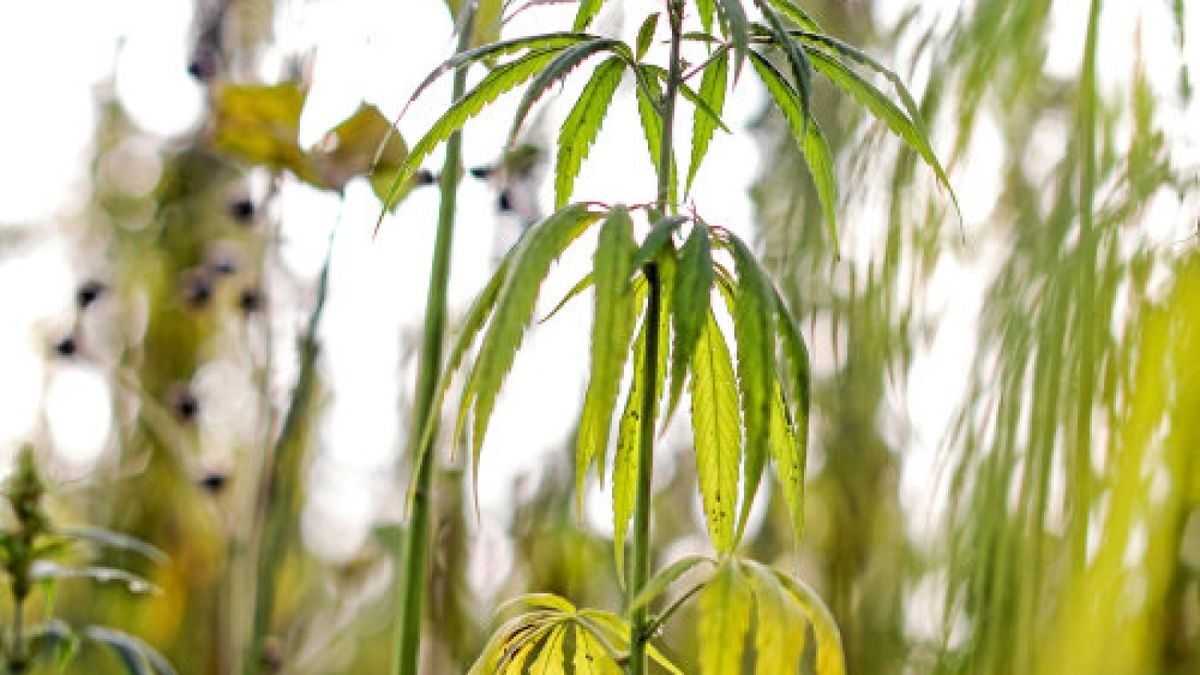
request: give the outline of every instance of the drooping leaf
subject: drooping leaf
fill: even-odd
[[[742,564],[754,595],[756,611],[755,638],[755,675],[794,675],[797,671],[802,658],[805,644],[805,625],[802,612],[771,570],[756,562],[745,560]]]
[[[807,119],[800,105],[796,91],[771,62],[753,51],[751,55],[752,64],[791,128],[794,137],[798,142],[816,189],[818,198],[827,223],[830,237],[836,256],[840,255],[836,223],[837,191],[836,179],[833,172],[832,156],[827,143],[815,120]]]
[[[35,580],[87,579],[99,583],[111,583],[120,584],[131,593],[140,593],[159,594],[162,590],[141,576],[120,568],[100,566],[71,567],[47,560],[38,560],[30,567],[30,577]]]
[[[710,63],[703,72],[699,93],[699,98],[704,101],[715,114],[718,120],[722,112],[726,94],[728,74],[728,57],[726,48],[721,48],[714,55]],[[690,192],[693,181],[707,152],[716,128],[716,119],[697,110],[693,121],[692,150],[685,191]]]
[[[774,307],[773,287],[751,251],[738,237],[730,235],[729,242],[735,262],[738,278],[733,318],[737,349],[737,370],[740,396],[746,433],[742,504],[735,539],[740,539],[759,484],[768,453],[768,438],[772,388],[776,378],[773,317]]]
[[[623,585],[625,581],[624,554],[625,537],[634,512],[639,466],[638,445],[643,414],[642,405],[646,343],[645,327],[644,323],[633,344],[633,369],[630,387],[627,393],[626,403],[619,422],[617,444],[614,457],[613,479],[614,557],[619,582]],[[639,301],[634,306],[640,308],[643,302]]]
[[[514,143],[526,118],[534,103],[551,87],[586,59],[602,51],[610,50],[617,45],[621,45],[620,41],[604,38],[597,38],[564,49],[537,75],[527,88],[517,108],[508,138],[509,146]]]
[[[709,311],[713,278],[710,235],[707,227],[696,223],[679,253],[679,261],[672,305],[672,312],[675,328],[675,343],[672,351],[671,380],[666,419],[671,417],[681,397],[687,367],[691,362],[700,333]]]
[[[639,593],[630,603],[627,611],[632,612],[648,605],[660,596],[675,581],[701,563],[713,563],[712,559],[706,556],[696,555],[689,555],[677,560],[656,574],[650,579]]]
[[[776,38],[775,44],[784,52],[792,71],[798,96],[804,124],[808,124],[811,118],[810,101],[812,89],[812,65],[807,57],[804,49],[790,38],[786,28],[774,8],[763,0],[755,0],[768,24],[769,30]]]
[[[746,636],[749,630],[752,599],[750,588],[735,559],[726,558],[702,592],[699,600],[700,612],[700,645],[699,662],[701,675],[741,675]]]
[[[591,79],[582,91],[579,98],[564,122],[559,134],[557,162],[555,173],[555,207],[560,207],[571,198],[575,180],[588,153],[597,136],[623,74],[625,67],[624,61],[618,57],[612,57],[597,67]]]
[[[636,246],[632,233],[633,223],[626,208],[618,206],[611,210],[600,230],[594,259],[595,299],[589,383],[578,434],[576,468],[577,499],[582,507],[583,483],[588,469],[594,459],[602,484],[611,421],[635,324],[630,278],[633,271],[632,261]]]
[[[567,627],[560,624],[550,631],[535,659],[530,666],[529,673],[563,673],[563,641]]]
[[[793,595],[806,614],[813,629],[816,640],[816,675],[845,675],[845,660],[840,633],[832,614],[821,598],[807,584],[789,575],[773,570],[776,576],[787,590]]]
[[[803,520],[803,497],[805,462],[807,451],[808,426],[810,407],[810,364],[808,351],[793,316],[777,290],[774,295],[776,318],[775,326],[779,336],[784,360],[788,366],[787,377],[779,380],[789,382],[791,386],[786,399],[791,401],[792,426],[795,451],[787,455],[788,462],[780,462],[776,455],[777,470],[792,512],[794,527],[799,538]]]
[[[816,70],[827,77],[834,85],[851,96],[870,111],[875,117],[886,124],[888,128],[918,154],[934,173],[940,183],[948,190],[957,211],[958,207],[957,197],[940,162],[936,156],[925,133],[889,99],[873,85],[840,61],[821,50],[808,48],[807,52]]]
[[[494,675],[506,655],[506,648],[516,636],[527,633],[535,629],[536,625],[525,615],[510,618],[493,633],[469,671],[467,675]]]
[[[639,29],[637,36],[635,54],[637,60],[639,61],[644,57],[652,43],[660,14],[661,13],[655,12],[646,17]]]
[[[473,450],[473,466],[477,475],[478,460],[498,391],[512,364],[525,330],[533,315],[539,290],[551,264],[573,240],[600,216],[579,204],[564,208],[528,230],[523,237],[498,296],[492,320],[484,336],[472,374],[474,380],[472,444]]]
[[[737,386],[728,348],[711,309],[700,333],[692,359],[692,374],[690,381],[693,432],[696,449],[697,471],[708,529],[717,552],[729,552],[733,546],[733,516],[736,509],[741,443]]]
[[[584,609],[578,613],[577,618],[595,635],[612,644],[623,651],[628,649],[628,639],[630,631],[628,622],[612,613],[600,610]],[[652,644],[647,644],[646,652],[652,660],[662,668],[673,675],[683,675],[681,671]]]
[[[819,25],[809,14],[789,0],[768,0],[769,4],[794,22],[802,29],[819,33],[821,29]]]
[[[518,86],[538,73],[561,51],[561,46],[535,50],[512,61],[496,67],[473,89],[452,105],[414,146],[405,160],[397,169],[393,183],[384,202],[384,207],[388,209],[405,183],[437,146],[502,94]]]
[[[786,403],[780,382],[776,380],[773,384],[770,415],[769,445],[772,458],[775,463],[777,478],[782,488],[782,492],[790,514],[795,536],[799,537],[803,527],[804,517],[805,469],[807,445],[805,432],[798,432]]]
[[[574,31],[579,32],[586,29],[602,7],[604,0],[580,0],[580,6],[576,15],[573,27]]]
[[[141,639],[114,629],[98,626],[89,626],[84,632],[86,638],[111,648],[131,675],[176,675],[176,671],[164,657]]]
[[[574,664],[576,675],[619,675],[623,672],[614,659],[609,656],[599,638],[590,631],[581,627],[576,630],[577,644],[574,659]]]
[[[749,51],[748,22],[740,0],[715,0],[717,10],[721,19],[723,31],[730,40],[733,48],[735,58],[734,75],[735,83],[739,77]]]
[[[80,636],[66,622],[56,618],[50,618],[33,627],[27,634],[27,638],[31,653],[37,655],[43,654],[54,662],[56,672],[61,673],[67,672],[67,668],[77,655],[81,644]]]

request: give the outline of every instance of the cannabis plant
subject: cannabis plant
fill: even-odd
[[[121,585],[133,593],[157,592],[156,588],[141,576],[124,568],[90,564],[99,547],[137,554],[153,563],[163,563],[166,557],[157,549],[135,538],[101,528],[88,526],[58,526],[44,508],[47,488],[37,468],[32,448],[27,446],[20,451],[3,494],[7,512],[0,533],[0,563],[6,575],[12,611],[9,632],[0,644],[7,672],[14,674],[31,672],[40,664],[51,665],[58,672],[64,672],[74,661],[84,641],[109,648],[128,672],[134,675],[174,675],[175,671],[165,658],[141,639],[110,627],[98,625],[74,627],[54,617],[54,601],[57,584],[78,579]],[[39,589],[44,604],[39,622],[28,622],[29,604]]]
[[[603,0],[583,0],[571,30],[500,41],[461,51],[434,71],[413,95],[414,100],[437,77],[481,62],[492,65],[489,74],[450,106],[413,148],[398,170],[393,189],[398,193],[430,153],[500,95],[529,82],[515,114],[510,140],[518,133],[539,98],[591,58],[600,59],[559,131],[554,184],[557,211],[525,232],[470,308],[442,374],[437,401],[424,419],[415,459],[418,477],[428,472],[428,450],[441,400],[478,338],[478,352],[467,367],[451,447],[468,437],[474,478],[498,392],[517,354],[551,264],[588,229],[599,226],[593,269],[567,297],[594,286],[595,303],[589,383],[578,432],[576,493],[593,467],[603,482],[611,444],[615,562],[628,594],[624,615],[577,607],[559,597],[536,593],[513,602],[528,608],[499,627],[471,672],[617,672],[644,673],[650,658],[669,671],[680,672],[648,644],[683,603],[699,598],[702,673],[737,673],[749,659],[745,645],[754,614],[755,661],[760,672],[789,672],[802,663],[805,621],[813,627],[817,672],[829,674],[844,671],[838,631],[822,601],[802,580],[740,556],[737,549],[766,466],[772,463],[798,537],[801,532],[809,402],[809,365],[806,347],[790,311],[747,242],[695,212],[681,213],[674,130],[678,99],[693,107],[692,149],[682,188],[688,192],[717,129],[728,130],[721,117],[731,78],[735,86],[748,62],[788,121],[814,181],[832,242],[836,248],[836,183],[831,153],[808,102],[818,74],[863,105],[923,159],[944,185],[947,177],[929,145],[916,105],[896,76],[866,54],[822,32],[816,21],[789,0],[756,0],[751,9],[738,0],[666,0],[664,11],[645,17],[634,44],[586,32]],[[698,483],[714,555],[683,558],[650,576],[650,509],[655,433],[676,413],[685,385],[689,391]],[[625,74],[632,76],[647,149],[657,175],[652,202],[629,206],[571,201],[575,181]],[[660,612],[651,612],[672,582],[702,566],[709,571],[698,584]],[[399,672],[417,673],[416,628],[401,632]],[[420,574],[426,534],[412,527],[404,574]],[[664,65],[645,60],[657,34],[664,16],[670,56]],[[896,87],[898,105],[858,69],[879,73]],[[622,411],[617,411],[627,359],[633,362]],[[684,64],[684,45],[698,49],[698,65]],[[415,483],[413,499],[427,499],[428,481]],[[694,12],[701,30],[685,32],[685,15]],[[632,523],[630,562],[625,564],[626,533]]]

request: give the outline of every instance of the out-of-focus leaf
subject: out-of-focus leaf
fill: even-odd
[[[176,675],[176,671],[166,659],[143,640],[118,630],[99,626],[89,626],[84,632],[87,638],[111,648],[131,675]]]
[[[155,563],[162,564],[167,561],[167,555],[157,548],[137,538],[121,533],[94,526],[82,525],[78,526],[62,527],[57,529],[57,534],[70,539],[82,540],[110,548],[134,552]]]
[[[122,569],[98,566],[76,567],[70,567],[46,560],[38,560],[33,563],[30,570],[30,575],[34,580],[57,579],[87,579],[101,583],[119,583],[132,593],[143,593],[160,594],[162,590],[142,577]]]
[[[303,180],[314,182],[317,178],[309,159],[298,144],[298,126],[306,95],[293,82],[267,86],[245,85],[223,85],[215,91],[213,144],[220,151],[251,164],[290,170]]]
[[[458,20],[462,15],[462,8],[465,1],[477,1],[470,42],[470,47],[477,47],[493,43],[499,39],[502,23],[503,0],[444,0],[453,19]]]
[[[650,579],[639,593],[630,603],[627,611],[631,613],[642,607],[647,606],[656,599],[673,583],[682,576],[701,563],[713,563],[712,559],[706,556],[696,555],[690,555],[677,560],[656,574]]]
[[[816,675],[845,675],[845,660],[840,633],[832,614],[819,596],[806,584],[800,580],[773,569],[776,576],[787,590],[793,595],[806,614],[813,628],[816,639]]]
[[[51,618],[32,628],[28,635],[28,640],[34,654],[40,654],[44,653],[54,661],[57,672],[64,673],[77,654],[81,643],[80,638],[70,626],[60,619]]]
[[[753,51],[751,55],[752,64],[767,88],[770,95],[788,123],[796,140],[800,147],[817,192],[818,198],[827,223],[831,241],[836,256],[839,250],[836,215],[837,199],[837,187],[833,169],[832,156],[827,143],[815,120],[807,118],[799,102],[798,94],[771,62]]]
[[[752,595],[747,581],[736,560],[726,557],[699,597],[700,617],[700,645],[699,662],[701,675],[741,675],[746,636],[749,630],[752,601]]]

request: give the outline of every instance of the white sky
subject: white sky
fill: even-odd
[[[56,219],[77,212],[86,186],[84,162],[95,120],[93,88],[114,74],[118,97],[140,128],[165,140],[191,130],[199,116],[202,92],[184,71],[192,4],[186,0],[40,0],[0,3],[0,89],[7,97],[0,111],[0,235],[5,224],[37,224],[47,238],[26,254],[0,258],[0,395],[0,451],[13,448],[34,429],[43,403],[57,449],[80,459],[100,452],[110,431],[108,393],[99,370],[86,364],[47,364],[45,342],[67,324],[77,268],[71,244],[52,232]],[[340,209],[334,197],[293,183],[284,190],[279,208],[285,224],[284,260],[301,274],[313,276],[320,263],[329,226],[339,218],[331,296],[323,326],[325,367],[334,394],[305,523],[307,532],[334,531],[343,536],[310,540],[324,555],[343,557],[357,545],[370,518],[383,509],[397,440],[396,404],[400,386],[411,388],[411,371],[398,383],[400,330],[416,338],[421,321],[437,197],[434,189],[416,192],[371,240],[378,203],[362,182],[351,185]],[[313,142],[366,99],[393,116],[417,83],[454,48],[450,20],[440,0],[318,0],[286,3],[278,22],[278,49],[267,58],[264,70],[277,69],[280,54],[316,46],[316,72],[301,126],[301,144]],[[577,417],[585,376],[590,302],[583,297],[530,334],[495,414],[479,480],[484,526],[501,526],[513,477],[541,466],[544,449],[562,447]],[[920,499],[933,453],[965,378],[986,276],[973,264],[949,255],[935,275],[924,304],[941,321],[931,343],[915,362],[900,398],[921,415],[914,419],[906,469],[905,490]],[[577,197],[621,201],[647,201],[654,183],[626,82],[578,183]],[[1128,27],[1141,22],[1147,67],[1167,75],[1157,85],[1164,97],[1172,96],[1177,65],[1167,1],[1112,0],[1106,4],[1099,72],[1107,91],[1126,83],[1130,68]],[[705,218],[743,234],[751,233],[751,208],[745,192],[759,170],[757,149],[748,134],[718,135],[692,195]],[[483,184],[468,179],[462,188],[450,294],[452,310],[461,311],[487,279],[493,247],[494,197]],[[999,135],[985,123],[969,158],[954,177],[971,232],[986,223],[998,184]],[[1059,0],[1047,68],[1068,77],[1079,67],[1087,2]],[[467,127],[466,160],[470,166],[493,159],[515,104],[511,97]],[[405,116],[400,130],[411,143],[431,123],[450,95],[445,77]],[[751,77],[727,103],[727,122],[737,133],[760,108],[762,97]],[[568,254],[547,284],[547,306],[581,275],[590,253],[586,244]],[[574,8],[553,6],[524,14],[505,30],[520,35],[562,23]],[[872,250],[870,222],[846,222],[847,266]],[[1187,218],[1167,209],[1161,227],[1166,239],[1188,230]],[[892,24],[912,0],[878,2],[880,23]],[[931,20],[948,17],[958,1],[922,2]],[[602,18],[598,25],[630,39],[638,25],[617,26]],[[589,513],[606,523],[605,498],[589,499]],[[1195,74],[1200,72],[1200,42],[1193,40],[1187,53]],[[631,16],[659,5],[651,0],[626,1]],[[1197,133],[1192,132],[1179,148],[1195,163]],[[1200,12],[1190,12],[1190,35],[1200,37]],[[678,126],[681,147],[687,147],[689,123]],[[913,84],[918,90],[928,76],[928,64]],[[551,121],[564,115],[563,105],[553,105]],[[563,99],[582,84],[577,75]],[[1186,127],[1183,115],[1167,122]]]

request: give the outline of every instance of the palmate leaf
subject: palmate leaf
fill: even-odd
[[[510,131],[508,141],[510,145],[514,143],[526,118],[534,103],[552,86],[585,60],[599,52],[612,49],[618,46],[625,46],[620,41],[606,38],[597,38],[563,49],[537,76],[530,84],[518,106]]]
[[[630,278],[633,271],[632,262],[636,247],[632,232],[633,223],[626,208],[618,206],[610,211],[600,231],[594,261],[593,279],[596,288],[589,382],[577,439],[576,477],[577,497],[582,507],[583,484],[586,474],[594,459],[602,482],[611,421],[635,324]]]
[[[523,596],[505,604],[499,614],[518,604],[528,605],[532,610],[508,620],[494,633],[469,671],[469,675],[524,675],[528,673],[555,675],[570,673],[577,675],[618,675],[624,671],[621,666],[628,648],[629,624],[612,613],[591,609],[577,609],[566,600],[547,594],[537,594],[533,596]],[[653,646],[648,646],[647,653],[656,663],[669,672],[677,675],[681,672]]]
[[[737,351],[737,372],[743,419],[746,433],[742,503],[735,539],[741,538],[768,456],[768,444],[772,386],[776,379],[773,287],[749,248],[737,236],[729,235],[729,244],[734,258],[738,279],[733,317]]]
[[[384,204],[385,210],[390,207],[400,189],[436,147],[502,94],[516,87],[537,74],[562,50],[561,46],[535,50],[510,62],[496,67],[473,89],[452,105],[413,147],[409,154],[397,169],[395,178]],[[382,221],[382,212],[376,229]]]
[[[709,312],[713,276],[710,235],[707,226],[696,224],[680,251],[676,283],[672,300],[672,315],[675,327],[671,363],[671,380],[666,419],[671,417],[681,397],[687,366],[691,361],[699,337]]]
[[[695,113],[693,122],[692,149],[685,191],[690,192],[693,181],[707,152],[724,106],[728,76],[728,50],[722,46],[713,56],[710,63],[703,72],[699,93],[700,100],[704,101],[718,119],[699,110]]]
[[[840,255],[837,228],[837,185],[833,170],[832,154],[829,149],[828,144],[815,120],[809,119],[801,106],[797,92],[771,62],[752,51],[750,57],[754,68],[789,125],[802,151],[807,167],[816,187],[818,199],[827,223],[829,236],[836,255]]]
[[[473,414],[472,439],[474,475],[477,481],[478,460],[498,391],[513,362],[525,330],[532,318],[539,290],[552,262],[589,226],[601,215],[588,210],[586,205],[576,204],[562,209],[529,229],[518,245],[498,295],[491,321],[485,334],[460,405],[460,417],[469,406]]]
[[[575,180],[598,134],[624,72],[625,62],[620,58],[614,56],[597,67],[565,121],[559,133],[557,161],[555,172],[555,207],[560,207],[571,198]]]
[[[692,375],[690,381],[693,432],[696,449],[697,471],[708,530],[718,552],[728,552],[734,547],[733,517],[737,504],[737,493],[741,453],[740,420],[737,386],[728,348],[711,309],[700,334],[692,360]]]
[[[879,120],[885,123],[892,132],[921,157],[949,193],[956,210],[959,210],[957,197],[940,162],[934,153],[927,135],[914,120],[910,118],[872,84],[834,57],[819,49],[806,48],[814,67],[837,87],[851,96],[870,111]]]
[[[699,663],[701,675],[741,675],[746,636],[750,627],[752,595],[744,575],[735,559],[726,557],[702,592],[699,599],[700,615],[699,627],[700,637]]]

